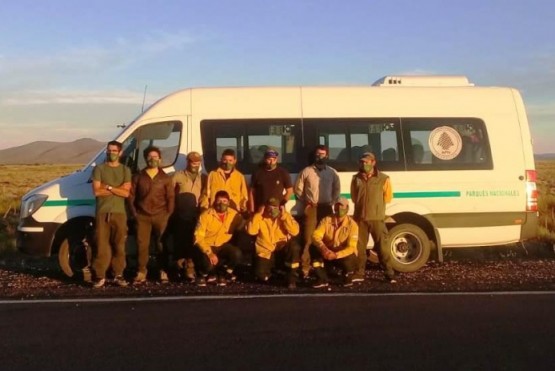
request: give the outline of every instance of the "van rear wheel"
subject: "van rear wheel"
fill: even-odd
[[[430,254],[430,240],[424,231],[418,226],[411,224],[401,224],[395,226],[389,231],[388,244],[391,254],[391,261],[393,269],[399,272],[413,272],[425,265],[429,258]]]
[[[58,251],[58,263],[60,268],[65,275],[69,277],[91,281],[90,267],[92,262],[92,248],[91,243],[92,237],[87,233],[90,225],[79,225],[81,226],[72,228],[62,241]]]

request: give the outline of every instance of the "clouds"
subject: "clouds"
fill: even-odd
[[[0,57],[0,77],[3,82],[4,90],[22,89],[49,86],[59,86],[59,84],[74,84],[79,85],[94,83],[94,79],[90,79],[92,73],[97,80],[103,77],[109,78],[113,73],[124,69],[128,69],[137,64],[173,51],[180,51],[188,45],[193,44],[198,40],[185,30],[179,30],[175,32],[154,31],[138,39],[119,37],[104,45],[92,43],[79,46],[70,46],[57,50],[38,51],[25,52],[24,54],[12,55],[5,51]]]
[[[130,104],[137,105],[142,103],[143,95],[139,92],[119,90],[89,90],[67,90],[31,90],[14,93],[0,101],[0,105],[7,106],[38,105],[61,104]]]

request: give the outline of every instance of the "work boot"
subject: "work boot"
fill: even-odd
[[[162,284],[166,284],[169,283],[169,279],[167,274],[164,270],[160,270],[160,281]]]
[[[136,276],[133,280],[133,284],[136,285],[146,283],[146,277],[147,273],[145,272],[138,272]]]
[[[186,262],[185,278],[190,281],[194,281],[196,276],[195,271],[195,267],[192,259],[187,259]]]
[[[122,287],[126,287],[128,286],[128,282],[126,281],[122,275],[117,275],[114,279],[113,281],[116,286]]]
[[[106,281],[105,278],[99,278],[101,279],[97,279],[93,282],[93,286],[92,287],[96,289],[104,287]]]

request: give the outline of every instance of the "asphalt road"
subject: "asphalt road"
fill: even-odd
[[[233,370],[282,370],[293,369],[322,370],[332,369],[429,370],[494,370],[553,369],[555,358],[555,292],[523,294],[419,294],[334,296],[329,295],[266,296],[230,298],[164,298],[142,301],[85,301],[18,303],[0,302],[0,369],[5,370]]]

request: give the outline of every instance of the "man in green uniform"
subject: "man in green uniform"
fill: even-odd
[[[93,171],[92,184],[94,194],[96,198],[96,250],[92,265],[95,278],[93,285],[94,289],[104,287],[106,280],[106,273],[111,264],[114,275],[114,283],[119,286],[128,286],[123,277],[126,261],[125,245],[127,234],[127,219],[125,205],[125,199],[129,196],[131,185],[131,173],[129,168],[119,162],[122,150],[122,144],[116,141],[112,141],[107,144],[106,157],[106,162],[95,167]]]

